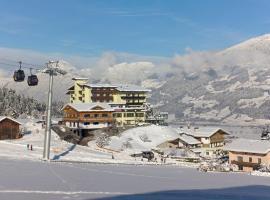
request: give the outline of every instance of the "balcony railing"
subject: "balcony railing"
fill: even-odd
[[[144,99],[147,97],[143,96],[122,96],[123,99]]]
[[[258,168],[260,165],[260,163],[253,163],[249,162],[239,161],[234,160],[230,162],[232,163],[230,164],[234,164],[246,167]]]

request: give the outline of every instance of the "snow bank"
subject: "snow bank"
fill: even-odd
[[[168,127],[153,125],[150,126],[133,128],[128,130],[124,132],[119,136],[115,136],[111,137],[111,141],[107,147],[108,148],[118,151],[123,151],[127,152],[132,153],[140,152],[146,150],[150,150],[154,148],[158,145],[168,140],[171,140],[176,138],[180,136],[179,135],[176,131],[175,129]]]

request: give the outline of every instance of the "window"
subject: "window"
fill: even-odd
[[[127,113],[127,117],[134,117],[134,113]]]
[[[252,163],[252,157],[249,157],[249,162]]]
[[[86,114],[85,113],[84,118],[90,118],[90,114]]]
[[[98,122],[93,122],[93,125],[98,125],[100,123]]]
[[[136,113],[136,117],[144,117],[144,113]]]
[[[84,122],[84,125],[90,125],[90,123],[88,122]]]
[[[102,114],[102,117],[108,117],[108,114]]]
[[[97,118],[99,117],[99,114],[94,114],[94,117]]]
[[[238,156],[237,159],[238,162],[243,162],[243,157],[242,156]]]
[[[239,164],[238,169],[242,171],[243,170],[243,166],[241,164],[240,166]]]
[[[114,113],[113,116],[114,117],[118,118],[122,117],[122,113]]]
[[[261,158],[258,158],[258,162],[260,165],[261,161]]]

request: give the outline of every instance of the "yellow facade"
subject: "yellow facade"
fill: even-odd
[[[111,104],[124,106],[124,108],[135,108],[130,110],[121,109],[121,111],[115,111],[113,116],[115,121],[118,126],[134,126],[140,123],[145,122],[145,111],[143,111],[141,107],[146,103],[147,92],[142,90],[143,91],[137,91],[139,90],[134,91],[130,90],[131,91],[120,91],[116,89],[112,96],[113,96],[113,100],[112,100]],[[75,84],[74,82],[74,87],[70,88],[68,93],[66,93],[70,95],[70,103],[95,103],[92,99],[92,88],[89,86],[87,86],[87,79],[83,78],[74,78]]]
[[[117,126],[135,126],[141,123],[145,122],[145,111],[136,112],[134,111],[117,111],[113,113],[113,117],[115,120]]]
[[[120,104],[124,104],[127,102],[122,99],[122,95],[119,93],[117,93],[113,95],[113,103]]]

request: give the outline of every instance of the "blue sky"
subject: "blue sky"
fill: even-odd
[[[107,51],[123,52],[148,56],[161,56],[168,57],[178,53],[183,53],[188,48],[195,50],[216,50],[225,48],[249,38],[270,32],[270,1],[266,0],[164,0],[76,0],[56,0],[52,1],[30,0],[23,1],[19,0],[0,0],[0,47],[19,49],[29,49],[35,51],[47,53],[56,53],[68,55],[89,56],[96,56]]]

